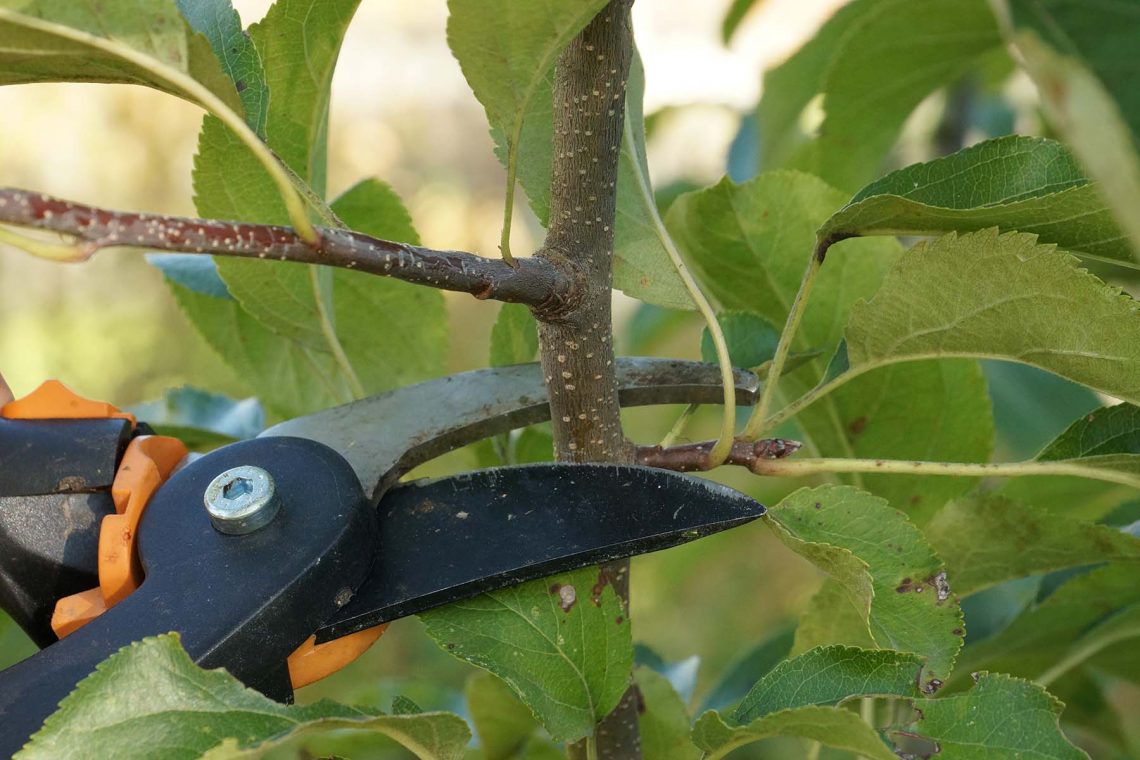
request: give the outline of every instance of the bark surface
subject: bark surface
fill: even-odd
[[[557,64],[553,96],[554,118],[553,165],[549,232],[539,256],[567,272],[582,285],[576,308],[554,320],[542,320],[539,326],[541,358],[550,392],[555,456],[561,462],[632,462],[633,452],[623,435],[615,374],[611,314],[612,265],[618,167],[623,135],[626,85],[633,47],[629,13],[633,0],[612,0],[563,52]],[[617,708],[597,726],[595,739],[598,760],[637,758],[641,755],[638,728],[638,694],[632,685]],[[617,562],[601,568],[628,608],[628,562]],[[588,756],[585,741],[569,748],[572,759]]]

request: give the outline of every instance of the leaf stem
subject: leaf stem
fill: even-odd
[[[670,430],[660,442],[659,447],[663,449],[671,447],[679,437],[683,431],[691,417],[699,407],[699,404],[689,404],[682,412]]]
[[[973,477],[1074,476],[1140,488],[1140,476],[1081,464],[1074,461],[1026,461],[1014,463],[965,463],[872,459],[821,458],[804,459],[758,459],[749,466],[752,471],[759,475],[785,477],[800,477],[818,474],[845,473],[871,473]]]
[[[508,147],[507,164],[507,181],[504,204],[504,215],[499,248],[503,259],[508,264],[514,266],[515,262],[510,250],[510,239],[512,226],[514,202],[517,180],[517,161],[518,143],[521,138],[521,122]]]
[[[724,462],[732,450],[735,428],[736,411],[733,369],[723,331],[710,304],[689,270],[659,214],[647,177],[638,171],[638,189],[642,196],[642,200],[652,222],[655,234],[662,245],[694,304],[706,322],[715,350],[722,379],[723,391],[723,413],[721,431],[716,443],[709,454],[710,463],[714,468]],[[636,155],[636,147],[631,122],[627,119],[624,125],[623,141],[630,156]]]
[[[788,317],[778,343],[759,403],[754,409],[742,434],[743,438],[753,440],[758,438],[772,428],[767,423],[766,416],[776,392],[779,380],[794,338],[806,307],[809,295],[817,275],[822,265],[823,259],[818,253],[818,248],[813,251],[811,259],[789,311]]]
[[[760,428],[765,431],[770,430],[785,422],[823,397],[836,390],[851,380],[863,374],[865,368],[858,368],[846,371],[830,379],[825,378],[814,387],[776,413],[764,420]]]
[[[0,241],[39,258],[54,261],[71,263],[85,261],[96,252],[97,248],[89,243],[55,243],[26,236],[0,226]]]
[[[336,332],[333,315],[329,311],[329,300],[325,293],[331,289],[331,283],[326,283],[328,287],[322,287],[321,279],[324,274],[332,274],[330,270],[310,264],[309,269],[309,277],[314,296],[314,301],[321,332],[339,369],[344,376],[354,399],[365,398],[366,392]]]
[[[1036,683],[1045,688],[1078,665],[1110,646],[1140,636],[1140,616],[1134,614],[1140,610],[1140,606],[1133,605],[1116,613],[1085,634],[1085,640],[1076,642],[1070,653],[1051,666],[1035,679]],[[1113,626],[1108,635],[1103,634],[1103,629],[1108,626]],[[1119,624],[1122,619],[1124,624]]]

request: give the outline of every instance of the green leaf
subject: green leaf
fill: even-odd
[[[552,152],[552,81],[558,52],[606,5],[602,0],[533,3],[508,0],[450,0],[449,43],[477,97],[485,107],[499,158],[508,168],[508,179],[513,190],[514,165],[535,214],[544,224],[548,221]],[[646,163],[643,108],[644,72],[635,53],[627,83],[627,104],[617,187],[617,215],[614,232],[614,286],[633,297],[665,307],[689,310],[695,308],[666,251],[667,237],[659,218]]]
[[[534,360],[538,350],[538,341],[537,324],[529,309],[524,305],[504,303],[500,308],[496,321],[492,328],[490,350],[490,365],[500,366],[530,362]]]
[[[691,311],[695,306],[668,253],[668,248],[674,245],[660,216],[648,168],[643,113],[644,71],[640,57],[636,52],[631,64],[627,88],[627,102],[618,172],[613,271],[614,285],[632,297],[667,308]],[[549,168],[544,182],[549,182]]]
[[[180,254],[150,253],[145,255],[146,261],[164,274],[167,279],[194,292],[220,299],[233,300],[224,282],[220,278],[213,258],[195,254]]]
[[[283,706],[246,687],[222,670],[205,671],[196,667],[181,647],[177,633],[142,640],[117,652],[82,681],[17,756],[23,760],[66,757],[167,758],[216,758],[261,757],[266,751],[319,732],[348,730],[373,732],[393,739],[420,758],[460,759],[470,735],[465,723],[456,715],[445,713],[394,716],[326,701],[304,706]]]
[[[154,87],[201,105],[232,131],[225,134],[277,198],[277,206],[287,209],[286,220],[299,230],[311,232],[302,197],[307,188],[292,177],[241,115],[243,105],[233,81],[227,76],[205,37],[192,31],[173,0],[153,0],[141,5],[137,2],[63,3],[46,0],[1,0],[0,5],[0,84],[58,81],[78,81],[131,83]]]
[[[863,591],[861,585],[854,591],[850,580],[833,570],[810,600],[801,616],[795,632],[792,654],[799,654],[821,646],[834,645],[873,649],[878,646],[870,631],[869,622],[870,602],[873,590]],[[862,584],[869,580],[863,562],[862,575],[857,576]],[[831,567],[827,557],[821,562],[813,561],[817,566]]]
[[[618,171],[613,272],[614,286],[631,296],[664,307],[682,310],[693,310],[695,305],[673,261],[680,256],[660,215],[647,161],[644,109],[645,74],[640,56],[635,48],[628,77],[626,110]]]
[[[192,451],[205,452],[236,441],[257,435],[265,426],[265,412],[256,398],[248,398],[239,401],[187,386],[168,390],[160,400],[130,406],[128,410],[151,427],[156,434],[178,438]]]
[[[1125,400],[1140,400],[1140,314],[1131,298],[1075,267],[1076,258],[1036,243],[1033,235],[988,230],[959,236],[952,233],[929,244],[919,244],[897,263],[873,299],[853,306],[847,329],[848,356],[852,370],[861,371],[895,362],[938,357],[964,356],[997,358],[1034,365]]]
[[[328,117],[331,82],[343,37],[361,0],[277,0],[263,19],[250,28],[250,35],[262,59],[267,62],[267,82],[271,95],[268,111],[267,132],[270,145],[282,160],[309,183],[319,196],[325,196]]]
[[[747,650],[730,665],[705,697],[701,705],[703,710],[716,710],[739,701],[755,682],[766,674],[789,654],[795,637],[795,625],[783,625],[769,636]]]
[[[717,318],[727,343],[730,360],[734,366],[748,368],[758,367],[772,359],[779,340],[779,331],[766,319],[756,314],[745,311],[730,311],[719,314]],[[717,358],[711,335],[707,327],[702,331],[701,346],[702,359],[707,362],[715,363]]]
[[[808,706],[772,713],[745,726],[730,726],[718,712],[707,712],[699,717],[693,729],[693,741],[696,746],[708,753],[707,760],[718,760],[737,748],[760,740],[780,736],[797,737],[818,742],[825,746],[853,752],[869,760],[899,760],[872,728],[855,713],[840,708]]]
[[[560,53],[605,5],[604,0],[580,0],[532,2],[449,0],[448,43],[476,97],[484,107],[507,170],[507,188],[502,247],[504,256],[508,255],[514,193],[520,158],[529,159],[530,145],[524,150],[522,144],[527,134],[543,130],[542,116],[551,113],[551,75]]]
[[[817,175],[838,187],[853,190],[878,175],[885,156],[895,142],[909,114],[931,93],[958,80],[964,74],[979,63],[979,58],[1000,45],[1000,35],[986,0],[857,0],[847,12],[821,31],[816,43],[805,46],[800,53],[807,61],[783,64],[791,70],[785,77],[795,95],[789,99],[787,91],[777,93],[781,100],[778,110],[787,128],[806,103],[817,93],[823,93],[825,117],[815,138],[795,151],[788,165]],[[762,103],[761,133],[766,135]]]
[[[697,654],[676,662],[669,662],[660,654],[648,645],[638,642],[634,647],[634,657],[635,669],[643,666],[651,669],[665,678],[682,702],[687,704],[691,699],[695,687],[700,665],[700,658]]]
[[[1136,583],[1137,570],[1133,563],[1119,563],[1104,566],[1070,579],[1044,600],[1028,608],[998,634],[965,649],[961,658],[961,672],[990,669],[1027,677],[1036,677],[1053,665],[1068,653],[1074,642],[1117,612],[1140,603],[1140,584]]]
[[[403,695],[397,695],[392,699],[391,710],[392,714],[397,715],[411,715],[424,713],[424,711],[415,701],[408,697]]]
[[[690,721],[685,705],[666,677],[646,666],[635,669],[634,675],[645,709],[639,709],[639,728],[643,760],[697,760],[701,754],[690,739]]]
[[[616,706],[628,685],[632,656],[629,621],[612,587],[599,580],[598,568],[585,568],[578,571],[520,585],[487,594],[420,615],[429,635],[450,654],[498,675],[527,704],[554,739],[571,742],[592,733],[595,724]]]
[[[482,760],[511,760],[535,733],[538,723],[529,709],[520,701],[503,681],[488,672],[475,672],[468,678],[464,692],[467,705],[482,752]]]
[[[1026,681],[1004,675],[985,673],[978,675],[976,684],[969,692],[937,699],[916,700],[915,707],[921,717],[913,732],[936,743],[941,760],[1003,760],[1030,757],[1046,760],[1079,760],[1089,757],[1069,742],[1060,729],[1059,720],[1063,705],[1042,688]]]
[[[515,144],[526,121],[527,112],[542,93],[543,84],[561,52],[606,4],[601,0],[573,0],[569,2],[522,3],[499,0],[491,8],[469,0],[449,0],[448,43],[475,95],[484,107],[493,128],[502,129]]]
[[[1072,419],[1092,411],[1101,405],[1095,393],[1084,387],[1028,365],[997,361],[983,361],[982,364],[991,396],[998,446],[1012,460],[1027,459],[1039,452],[1046,444],[1062,432]]]
[[[349,188],[333,202],[333,211],[352,229],[373,236],[416,245],[421,242],[409,213],[393,189],[383,181],[376,179],[364,179]]]
[[[518,464],[545,462],[554,461],[552,435],[548,423],[541,426],[531,426],[520,431],[513,444],[514,448],[514,461]]]
[[[508,145],[518,146],[528,114],[538,98],[549,97],[549,76],[561,52],[605,5],[605,0],[548,0],[544,2],[512,2],[508,0],[496,0],[492,3],[469,0],[449,0],[448,43],[476,97],[484,107],[492,128],[502,131]]]
[[[1024,66],[1037,85],[1043,111],[1050,124],[1072,148],[1090,176],[1101,183],[1100,190],[1112,208],[1119,224],[1129,235],[1135,254],[1140,255],[1140,219],[1135,212],[1140,203],[1140,158],[1136,150],[1140,140],[1140,100],[1132,83],[1139,72],[1132,45],[1140,31],[1140,14],[1131,3],[1087,3],[1076,0],[1003,0],[995,3],[1007,39],[1017,49]]]
[[[855,27],[862,17],[873,9],[873,0],[844,3],[808,41],[784,62],[764,73],[759,104],[756,113],[759,136],[759,170],[768,171],[788,165],[796,150],[807,139],[800,127],[804,110],[823,89],[833,56],[837,55],[849,28]]]
[[[1121,264],[1136,265],[1128,239],[1116,224],[1111,211],[1064,145],[1055,141],[1032,137],[1010,136],[987,141],[945,157],[899,170],[866,186],[820,228],[819,239],[839,239],[854,235],[925,235],[943,232],[981,230],[989,227],[1037,234],[1040,243],[1052,243],[1073,253]]]
[[[813,177],[796,172],[769,172],[739,185],[727,179],[710,188],[681,196],[671,207],[666,222],[707,290],[727,309],[752,311],[776,325],[783,325],[815,246],[815,231],[844,202],[843,194]],[[797,416],[808,445],[824,456],[929,456],[942,459],[988,460],[992,447],[992,426],[985,384],[975,365],[961,364],[910,368],[898,373],[884,373],[848,389],[842,397],[832,393]],[[820,351],[820,357],[781,379],[781,392],[789,399],[809,391],[826,373],[826,359],[837,349],[852,303],[872,296],[900,249],[892,239],[847,240],[839,244],[819,274],[792,347],[794,352]],[[851,480],[891,499],[896,505],[923,517],[971,487],[969,480],[870,477]],[[881,403],[889,392],[891,404]]]
[[[449,332],[443,294],[435,289],[337,268],[332,274],[336,330],[347,356],[354,367],[366,393],[370,394],[444,374]],[[406,210],[394,190],[378,180],[363,180],[332,203],[332,209],[350,228],[381,238],[418,242]]]
[[[252,438],[265,428],[264,412],[256,398],[237,400],[189,386],[168,389],[160,400],[133,406],[130,410],[140,419],[152,425],[175,424],[213,431],[234,439]]]
[[[969,594],[1007,580],[1068,567],[1111,561],[1140,562],[1140,540],[1115,529],[1046,512],[1004,497],[990,494],[979,494],[947,504],[923,529],[926,537],[945,561],[958,593]]]
[[[282,339],[253,319],[233,299],[221,299],[198,293],[169,280],[169,285],[178,305],[214,350],[234,369],[236,374],[278,417],[289,418],[346,401],[347,390],[336,379],[336,368],[331,357]]]
[[[0,668],[6,668],[37,652],[38,648],[16,623],[11,618],[7,613],[0,611]]]
[[[330,358],[338,401],[377,392],[441,373],[446,346],[446,327],[441,293],[347,270],[332,270],[280,262],[218,260],[219,273],[243,309],[296,350]],[[250,32],[263,58],[274,63],[267,80],[273,95],[269,108],[267,130],[270,146],[320,193],[324,185],[329,85],[343,35],[358,3],[354,0],[321,3],[310,0],[283,0]],[[214,121],[204,124],[194,175],[197,205],[202,215],[279,224],[285,221],[282,205],[269,190],[259,169],[235,150],[234,140]],[[393,191],[378,180],[365,180],[349,190],[332,205],[346,225],[377,237],[418,242],[407,212]]]
[[[952,580],[918,529],[882,499],[847,486],[822,486],[796,491],[770,510],[766,519],[787,546],[822,569],[843,586],[853,604],[868,611],[865,619],[875,643],[882,648],[914,653],[927,659],[919,686],[930,694],[947,681],[963,637],[961,609],[957,598],[949,591]]]
[[[1065,656],[1037,678],[1038,683],[1046,686],[1068,671],[1113,645],[1140,638],[1140,604],[1135,604],[1116,612],[1081,636],[1073,645]]]
[[[179,10],[193,29],[206,37],[214,53],[239,95],[244,111],[246,123],[264,140],[266,121],[268,110],[269,92],[260,56],[250,37],[244,32],[239,15],[229,0],[176,0]]]
[[[846,201],[845,195],[816,178],[799,172],[780,171],[766,173],[739,185],[727,178],[710,187],[680,196],[669,209],[665,223],[708,292],[726,309],[755,312],[774,325],[783,325],[815,246],[815,230]],[[849,306],[859,298],[871,297],[900,249],[892,240],[846,240],[840,251],[819,274],[794,347],[803,350],[820,350],[828,357],[839,342]]]
[[[271,94],[266,127],[269,148],[322,198],[324,194],[329,87],[342,39],[359,0],[280,0],[261,22],[251,27],[250,35],[263,59],[268,62],[267,81]],[[221,257],[217,260],[219,273],[233,295],[250,314],[281,335],[334,354],[344,351],[337,341],[330,270],[275,261],[252,261]],[[225,134],[213,134],[209,123],[204,127],[195,164],[194,184],[198,209],[204,216],[274,224],[287,223],[281,205],[265,192],[265,176],[252,165],[242,165]],[[341,366],[344,373],[360,370],[354,366]]]
[[[1049,461],[1122,453],[1140,454],[1140,408],[1130,403],[1101,408],[1077,419],[1038,455],[1038,460]]]
[[[149,2],[61,3],[48,0],[3,0],[0,4],[0,84],[77,81],[139,84],[156,88],[213,110],[222,107],[241,114],[242,106],[236,88],[223,71],[206,38],[194,33],[173,0],[153,0]]]
[[[436,291],[348,270],[324,270],[288,262],[218,260],[220,272],[241,306],[241,311],[265,326],[265,341],[275,343],[279,353],[314,356],[328,377],[334,404],[350,400],[355,393],[345,375],[347,363],[364,393],[374,393],[441,373],[446,349],[446,329],[443,296]],[[195,170],[196,201],[203,216],[283,222],[283,209],[268,184],[258,181],[257,170],[220,126],[208,118],[203,130]],[[363,180],[334,202],[333,208],[347,225],[372,235],[417,242],[408,214],[396,195],[378,180]],[[192,312],[191,320],[259,396],[273,392],[265,387],[276,382],[272,376],[248,376],[228,352],[245,350],[207,332],[214,320]],[[330,405],[328,397],[313,399],[290,413],[304,413]],[[325,309],[333,306],[325,321],[318,309],[317,292]],[[334,357],[334,343],[345,359],[339,363]],[[332,326],[331,337],[322,327],[323,320]],[[375,326],[382,319],[383,330]]]
[[[1079,477],[1021,477],[1006,484],[1001,490],[1004,496],[1023,500],[1069,517],[1082,517],[1086,520],[1099,520],[1126,499],[1135,498],[1135,489],[1140,488],[1140,412],[1132,403],[1123,403],[1113,407],[1100,408],[1080,417],[1037,455],[1038,461],[1057,461],[1134,475],[1128,484],[1084,480]]]
[[[850,382],[833,392],[834,419],[843,437],[839,440],[818,432],[814,440],[824,455],[931,461],[988,462],[993,449],[994,431],[991,406],[984,377],[976,361],[945,360],[917,362],[880,368]],[[906,512],[911,520],[921,525],[949,500],[964,495],[977,483],[977,479],[902,475],[877,475],[869,472],[858,481],[861,486]],[[814,423],[812,430],[831,431],[822,415],[831,411],[822,409],[805,416]]]
[[[1140,409],[1129,403],[1096,410],[1080,417],[1037,455],[1039,461],[1075,460],[1086,465],[1107,464],[1115,459],[1125,467],[1135,462],[1134,455],[1140,455]],[[1046,509],[1055,514],[1092,520],[1100,518],[1125,499],[1134,495],[1134,491],[1126,486],[1074,477],[1025,477],[1011,480],[1001,490],[1002,494]]]
[[[763,4],[764,0],[733,0],[722,22],[722,41],[727,45],[743,20],[753,9]]]
[[[756,683],[732,716],[737,723],[747,723],[784,709],[815,705],[838,705],[854,698],[866,696],[889,696],[912,697],[918,695],[917,688],[924,660],[915,655],[888,650],[870,650],[839,646],[831,646],[813,649],[781,663]]]

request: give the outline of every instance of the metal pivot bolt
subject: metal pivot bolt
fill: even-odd
[[[225,471],[213,479],[204,492],[204,503],[214,528],[220,532],[232,535],[243,535],[258,530],[273,520],[279,510],[280,500],[276,497],[274,481],[268,472],[261,468],[253,466],[239,466]]]

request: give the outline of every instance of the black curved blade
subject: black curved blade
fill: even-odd
[[[673,472],[636,466],[542,464],[483,470],[440,479],[416,481],[396,487],[386,494],[379,505],[380,541],[372,573],[353,599],[316,633],[318,642],[334,639],[372,626],[514,584],[618,558],[664,549],[749,522],[764,514],[765,508],[747,496],[723,485]]]

